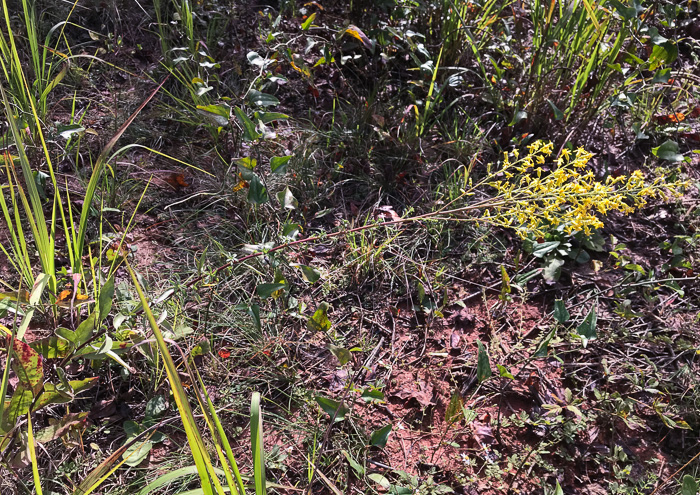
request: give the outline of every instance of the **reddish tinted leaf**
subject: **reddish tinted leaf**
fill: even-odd
[[[27,344],[16,339],[14,341],[14,353],[13,368],[21,384],[27,389],[32,390],[34,394],[38,393],[42,385],[44,376],[43,371],[43,360],[41,356]]]
[[[657,115],[653,117],[655,121],[662,124],[679,123],[685,120],[686,116],[681,112],[676,112],[678,113],[673,113],[665,115]]]

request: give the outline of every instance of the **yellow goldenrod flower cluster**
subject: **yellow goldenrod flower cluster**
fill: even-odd
[[[612,211],[628,214],[645,205],[648,198],[678,196],[683,182],[666,183],[661,176],[648,183],[641,171],[635,171],[629,176],[609,176],[603,181],[597,180],[591,170],[585,170],[593,154],[581,148],[574,151],[564,149],[556,160],[551,160],[553,144],[537,141],[528,146],[528,154],[521,157],[517,150],[510,153],[505,152],[501,168],[493,176],[497,179],[486,183],[497,191],[490,208],[484,211],[482,220],[493,224],[515,229],[521,238],[531,236],[540,237],[553,227],[561,227],[568,235],[581,231],[588,235],[595,229],[603,227],[602,217]]]

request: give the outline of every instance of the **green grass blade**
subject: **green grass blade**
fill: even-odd
[[[230,470],[226,469],[224,472],[231,492],[237,495],[245,495],[245,490],[241,476],[233,453],[229,442],[212,401],[208,393],[198,370],[196,372],[201,393],[206,400],[209,414],[205,416],[209,427],[216,443],[218,453],[221,448],[226,452],[226,458],[221,458],[221,464],[227,468],[230,466]],[[231,469],[235,478],[235,485],[233,482],[230,471]],[[202,407],[203,411],[206,408]]]
[[[79,265],[82,258],[87,227],[87,222],[91,205],[98,185],[105,167],[108,162],[109,155],[119,139],[140,113],[151,100],[158,92],[168,78],[166,77],[160,84],[141,104],[122,125],[110,140],[100,154],[96,162],[83,199],[83,204],[78,229],[79,227],[76,246],[74,246],[75,266]]]
[[[262,495],[266,494],[265,459],[263,437],[263,424],[260,403],[261,398],[260,393],[254,391],[251,401],[251,443],[254,471],[254,483],[256,495]]]
[[[27,423],[28,429],[27,431],[28,437],[27,441],[29,449],[33,476],[36,494],[39,495],[43,495],[43,492],[41,488],[41,481],[38,469],[36,454],[36,449],[33,432],[33,428],[31,418],[31,413],[27,413]]]
[[[218,480],[213,472],[213,467],[207,453],[200,433],[195,423],[194,417],[185,391],[179,376],[177,369],[161,332],[136,275],[125,257],[125,263],[138,294],[145,314],[156,339],[157,345],[164,362],[166,371],[174,398],[183,423],[184,427],[205,495],[213,495],[212,479],[210,479],[210,469],[217,484]]]

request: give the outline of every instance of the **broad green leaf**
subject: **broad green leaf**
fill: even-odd
[[[209,124],[220,127],[229,125],[231,109],[226,105],[212,105],[214,104],[205,106],[199,105],[197,107],[197,113],[205,117]],[[200,96],[214,89],[212,86],[206,86],[206,85],[199,88],[197,92],[198,96]]]
[[[111,310],[114,293],[114,278],[112,275],[105,283],[100,290],[98,299],[99,315],[99,319],[100,321],[107,317]]]
[[[142,441],[138,441],[129,447],[127,449],[122,456],[125,464],[131,467],[136,467],[144,461],[154,445],[150,440],[144,440]]]
[[[277,112],[269,112],[257,111],[253,114],[257,122],[258,120],[264,124],[267,124],[274,121],[281,120],[285,120],[289,119],[289,116],[285,114]]]
[[[671,74],[671,70],[670,68],[667,68],[657,71],[652,80],[653,85],[654,84],[659,83],[666,83],[669,81]]]
[[[388,479],[384,476],[378,473],[372,473],[367,476],[367,478],[378,484],[385,490],[389,490],[392,486]]]
[[[679,153],[679,145],[674,141],[668,140],[658,147],[652,148],[652,153],[659,158],[665,160],[673,162],[679,162],[684,160],[683,155]]]
[[[553,329],[542,342],[538,348],[533,355],[533,357],[545,357],[548,355],[549,345],[555,333]]]
[[[80,346],[89,340],[92,336],[98,321],[99,311],[95,310],[90,316],[79,325],[75,332],[75,340],[74,342],[76,346]]]
[[[670,41],[666,41],[666,42],[659,44],[653,46],[652,53],[649,59],[649,70],[654,71],[663,65],[667,65],[672,63],[678,58],[678,46],[674,43]]]
[[[266,299],[270,297],[277,292],[288,286],[284,283],[265,283],[263,284],[259,284],[256,288],[256,292],[260,298]]]
[[[589,312],[581,324],[577,328],[576,332],[582,337],[584,338],[584,345],[587,340],[592,340],[597,338],[596,326],[597,320],[597,316],[595,304]]]
[[[247,53],[247,58],[249,63],[260,68],[264,68],[273,61],[262,57],[256,52],[252,51]]]
[[[254,122],[238,107],[234,107],[233,110],[235,115],[243,127],[243,140],[248,141],[254,141],[260,138],[261,134],[256,130],[256,126]]]
[[[34,395],[32,391],[24,388],[19,384],[15,389],[15,390],[9,403],[5,408],[3,419],[3,423],[0,428],[3,432],[7,432],[15,426],[17,418],[28,413],[31,405],[34,399]]]
[[[477,376],[479,383],[481,383],[492,376],[492,370],[490,364],[488,353],[486,349],[479,339],[477,341],[478,350],[477,365]]]
[[[361,395],[361,397],[365,402],[369,403],[377,401],[384,401],[385,396],[383,392],[379,389],[371,388],[367,388],[369,389],[365,389]]]
[[[164,414],[168,409],[169,405],[167,400],[164,396],[158,395],[149,400],[146,405],[144,415],[144,427],[147,428],[156,423],[158,418]]]
[[[41,296],[44,290],[51,279],[51,276],[45,273],[40,273],[36,278],[31,292],[29,296],[29,307],[16,333],[16,337],[18,340],[22,340],[26,331],[28,328],[34,313],[36,305],[40,302]]]
[[[382,448],[386,446],[387,441],[392,428],[392,424],[388,424],[383,427],[375,431],[371,434],[370,441],[370,445]]]
[[[337,346],[330,344],[330,350],[338,360],[341,366],[347,364],[351,359],[351,354],[349,350],[345,348]]]
[[[553,493],[553,495],[564,495],[563,489],[562,488],[558,480],[556,480],[556,484],[555,489]]]
[[[86,130],[86,128],[78,124],[71,124],[67,125],[57,125],[57,131],[60,136],[64,139],[69,140],[73,135],[82,136]]]
[[[698,483],[694,476],[690,475],[685,475],[682,480],[681,495],[697,495],[699,488]]]
[[[295,239],[299,234],[302,230],[302,226],[297,223],[287,223],[283,225],[282,234],[283,236]]]
[[[347,451],[343,450],[341,452],[345,457],[350,465],[355,471],[358,475],[363,476],[365,473],[365,468],[354,460]]]
[[[546,241],[548,242],[536,243],[532,246],[532,255],[538,258],[542,258],[546,255],[555,250],[561,243],[560,241]]]
[[[502,377],[510,379],[514,379],[514,377],[505,366],[498,364],[497,363],[497,368],[499,371],[499,376]]]
[[[271,158],[270,163],[271,169],[273,173],[282,174],[286,173],[288,161],[289,162],[293,156],[289,155],[288,156],[274,157]]]
[[[99,383],[99,377],[93,377],[81,380],[72,380],[68,382],[72,390],[72,395],[60,390],[57,386],[51,383],[45,383],[43,392],[39,397],[32,410],[35,411],[51,404],[61,404],[71,402],[75,395],[92,387]]]
[[[567,322],[569,320],[570,316],[565,304],[561,299],[556,299],[554,305],[554,311],[553,315],[556,321],[562,324]]]
[[[304,265],[296,264],[292,266],[298,267],[302,273],[302,277],[308,282],[313,284],[319,280],[321,276],[320,272],[314,268]]]
[[[349,408],[343,403],[321,396],[317,396],[314,398],[324,412],[326,412],[332,419],[335,415],[335,422],[342,421],[345,417],[345,415],[349,412]]]
[[[625,21],[629,21],[633,19],[637,16],[639,12],[637,8],[636,9],[636,4],[633,0],[633,6],[627,6],[618,0],[609,0],[610,5],[612,5],[618,13]]]
[[[252,170],[257,166],[257,161],[255,158],[247,157],[241,157],[243,158],[236,159],[235,162],[236,164],[241,166],[245,168],[245,169]]]
[[[331,323],[327,316],[327,312],[329,308],[328,304],[322,301],[312,317],[308,320],[307,327],[310,331],[315,332],[327,332],[331,327]]]
[[[202,356],[211,352],[211,345],[208,339],[203,339],[190,351],[189,360],[190,362],[194,362],[194,358],[199,357],[197,356]]]
[[[54,336],[50,336],[33,342],[29,345],[46,359],[62,359],[69,355],[72,348],[68,341],[65,339]]]
[[[528,115],[526,111],[520,110],[516,112],[515,113],[513,117],[513,118],[509,124],[509,126],[513,126],[515,125],[522,120],[527,119]]]
[[[253,175],[252,179],[250,181],[248,195],[247,197],[248,201],[254,204],[262,204],[267,202],[268,198],[267,189],[257,175]]]
[[[562,120],[565,116],[563,112],[549,99],[546,100],[549,104],[551,109],[552,109],[555,120]]]
[[[253,89],[251,89],[247,96],[248,101],[253,104],[262,107],[274,106],[279,105],[280,101],[272,95],[265,93],[263,93]]]

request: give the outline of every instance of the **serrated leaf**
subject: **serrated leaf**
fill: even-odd
[[[480,384],[481,383],[492,376],[492,370],[490,364],[489,356],[487,351],[481,341],[477,340],[478,351],[477,364],[477,378]]]
[[[387,441],[392,428],[392,424],[388,424],[383,427],[375,431],[371,434],[370,441],[370,445],[382,448],[386,446]]]

